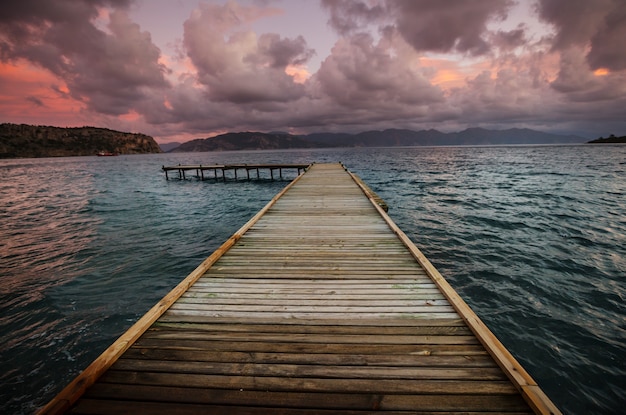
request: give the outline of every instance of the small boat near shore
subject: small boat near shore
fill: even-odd
[[[101,151],[97,153],[97,156],[100,157],[114,156],[118,156],[120,154],[113,152],[109,152]]]

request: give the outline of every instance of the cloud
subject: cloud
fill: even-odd
[[[166,68],[158,62],[160,51],[152,42],[149,33],[140,31],[139,26],[131,21],[125,11],[115,8],[128,6],[128,2],[120,0],[71,1],[67,0],[57,0],[42,2],[28,0],[17,2],[4,2],[0,9],[0,57],[5,62],[23,59],[42,67],[64,80],[71,96],[75,99],[86,103],[88,108],[99,113],[118,115],[128,112],[138,102],[146,98],[145,89],[168,88],[165,78]],[[100,7],[114,7],[109,16],[108,32],[100,29],[94,23],[99,14]]]
[[[626,70],[626,55],[624,51],[624,39],[626,39],[626,3],[622,0],[540,0],[537,7],[540,18],[553,25],[556,31],[553,44],[555,50],[567,50],[575,46],[587,49],[586,57],[591,69],[605,68],[614,71]]]
[[[278,12],[272,9],[261,9],[254,7],[244,7],[232,2],[222,5],[202,4],[184,24],[184,46],[188,56],[197,70],[198,80],[205,88],[207,96],[213,100],[244,104],[249,103],[286,102],[295,100],[303,96],[305,91],[302,85],[286,72],[288,66],[305,64],[315,52],[307,46],[306,41],[301,36],[294,39],[281,38],[277,33],[267,33],[259,36],[251,30],[244,30],[246,25],[258,19]]]
[[[424,51],[444,53],[453,52],[467,53],[471,55],[481,55],[490,51],[490,46],[484,35],[488,32],[487,23],[491,20],[505,19],[507,11],[514,3],[510,0],[483,0],[479,2],[471,0],[400,0],[373,2],[362,0],[322,0],[322,4],[330,13],[329,25],[341,35],[346,36],[365,29],[369,25],[374,24],[380,27],[391,26],[395,27],[408,43],[414,47],[416,51]]]
[[[536,7],[540,18],[553,25],[556,30],[554,39],[553,48],[557,50],[566,49],[574,45],[587,43],[597,30],[607,12],[612,6],[613,0],[539,0]]]
[[[0,96],[0,111],[24,122],[27,108],[52,119],[80,118],[80,126],[94,120],[112,128],[122,126],[160,136],[177,134],[204,136],[225,130],[354,131],[377,128],[464,128],[469,125],[498,127],[519,126],[607,126],[611,119],[623,119],[622,108],[626,107],[626,57],[622,45],[626,35],[626,3],[622,0],[536,0],[535,6],[508,0],[320,0],[335,35],[335,44],[313,74],[306,67],[316,53],[302,34],[282,35],[278,29],[258,30],[266,22],[273,22],[285,13],[270,0],[248,2],[246,7],[233,1],[198,4],[183,24],[182,39],[177,40],[179,56],[164,56],[148,32],[131,19],[132,0],[25,0],[0,4],[0,84],[5,96]],[[531,7],[536,16],[520,15],[520,5]],[[537,17],[545,24],[537,33]]]
[[[348,38],[341,39],[334,47],[331,55],[322,64],[315,78],[319,82],[321,90],[326,97],[347,108],[359,108],[382,109],[390,106],[396,109],[409,105],[413,106],[426,105],[441,101],[443,97],[442,91],[437,87],[433,86],[418,66],[417,56],[407,51],[399,55],[397,47],[391,40],[384,40],[375,45],[372,36],[365,34],[358,34]]]
[[[584,57],[577,48],[571,48],[561,52],[560,70],[557,79],[550,85],[557,91],[568,96],[568,100],[575,102],[593,102],[609,100],[614,100],[626,95],[626,74],[614,74],[603,76],[598,76],[587,69]]]
[[[25,97],[25,100],[30,102],[34,104],[35,106],[40,107],[45,107],[45,105],[43,101],[37,97],[35,96],[29,96]]]
[[[487,23],[492,19],[504,19],[508,10],[514,3],[509,0],[483,0],[478,2],[471,0],[455,0],[451,1],[429,0],[401,0],[389,2],[390,6],[395,9],[398,30],[406,40],[410,44],[418,51],[425,51],[445,53],[450,52],[467,53],[471,55],[481,55],[489,52],[490,46],[484,36],[487,31]]]
[[[342,36],[347,36],[361,30],[369,24],[384,21],[387,17],[389,12],[383,2],[375,3],[358,0],[321,0],[321,5],[329,11],[330,17],[328,24]]]
[[[489,41],[491,45],[505,51],[514,49],[526,45],[528,41],[526,38],[526,28],[524,24],[520,24],[516,29],[508,31],[499,30],[489,36]]]
[[[587,57],[589,63],[592,69],[604,68],[615,71],[626,70],[626,57],[624,41],[626,38],[626,2],[615,2],[613,8],[609,11],[596,32],[591,39],[591,50]]]

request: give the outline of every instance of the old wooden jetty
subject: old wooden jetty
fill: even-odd
[[[111,346],[40,412],[44,414],[68,413],[200,414],[365,414],[383,411],[393,414],[443,414],[462,413],[559,414],[557,409],[524,369],[381,208],[367,188],[340,164],[316,164],[300,175]]]
[[[292,170],[296,171],[298,175],[309,167],[310,164],[237,164],[220,165],[218,164],[213,165],[180,165],[173,166],[161,166],[166,175],[166,179],[169,179],[169,172],[176,171],[179,179],[186,179],[186,173],[195,171],[197,177],[202,180],[209,179],[213,179],[217,180],[221,177],[225,182],[227,178],[226,171],[232,171],[234,179],[238,179],[238,170],[245,170],[246,174],[247,180],[251,180],[250,172],[255,170],[257,179],[260,179],[260,170],[267,170],[272,181],[274,178],[274,172],[278,171],[280,180],[283,178],[283,170]],[[218,170],[220,173],[218,176]],[[205,171],[207,174],[205,177]]]

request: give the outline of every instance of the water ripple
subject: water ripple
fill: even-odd
[[[252,216],[286,184],[278,181],[236,182],[166,181],[159,170],[162,165],[199,163],[342,162],[359,175],[390,205],[390,214],[565,413],[604,414],[619,413],[626,404],[623,387],[626,376],[626,218],[625,147],[565,146],[561,147],[514,147],[355,149],[186,154],[0,161],[4,180],[0,182],[0,279],[0,330],[1,336],[0,411],[6,413],[30,413],[46,402],[116,338]]]

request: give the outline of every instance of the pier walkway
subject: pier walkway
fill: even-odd
[[[212,179],[217,180],[221,177],[222,181],[227,181],[226,171],[232,171],[235,180],[238,180],[238,170],[245,170],[247,180],[251,180],[250,172],[255,170],[257,179],[260,179],[260,170],[268,170],[271,180],[274,180],[274,172],[278,171],[280,180],[283,178],[283,170],[295,170],[298,175],[309,167],[310,164],[257,164],[251,165],[247,164],[211,165],[179,165],[172,166],[162,166],[162,169],[165,173],[167,179],[169,180],[169,172],[175,171],[178,172],[178,178],[182,180],[186,180],[186,173],[195,171],[198,178],[202,180]],[[218,176],[218,170],[220,173]]]
[[[372,193],[339,164],[315,164],[298,177],[130,329],[43,409],[41,413],[107,414],[365,414],[381,412],[396,414],[560,413],[540,388],[374,200]]]

